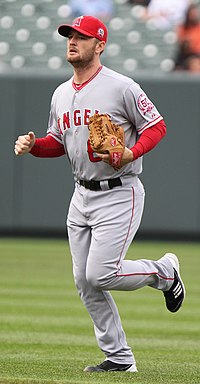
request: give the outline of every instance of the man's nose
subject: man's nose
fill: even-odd
[[[70,40],[70,44],[76,44],[77,39],[75,35],[73,36],[71,36]]]

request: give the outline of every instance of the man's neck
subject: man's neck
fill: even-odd
[[[87,80],[83,82],[79,83],[81,82],[77,83],[79,82],[75,82],[74,77],[73,80],[72,84],[75,90],[78,91],[79,91],[95,78],[101,70],[103,66],[101,64],[100,66],[94,74],[89,78],[87,78]]]
[[[82,84],[88,81],[98,70],[101,66],[101,63],[99,62],[96,64],[91,66],[83,67],[74,67],[74,83],[78,84]]]

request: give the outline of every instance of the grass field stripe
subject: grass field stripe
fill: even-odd
[[[111,291],[117,301],[122,320],[122,324],[125,328],[129,344],[136,353],[138,374],[119,372],[96,375],[87,375],[83,370],[85,366],[102,362],[102,353],[98,348],[94,335],[91,321],[77,293],[72,274],[72,264],[68,242],[64,239],[1,238],[0,240],[0,260],[1,264],[0,299],[0,384],[115,384],[120,383],[133,384],[198,384],[200,375],[200,364],[199,321],[200,316],[199,295],[199,266],[200,242],[161,242],[135,240],[128,250],[127,259],[135,260],[135,253],[140,260],[146,255],[150,259],[159,259],[161,253],[165,253],[167,249],[173,249],[174,253],[179,255],[184,281],[189,291],[189,297],[185,302],[180,314],[174,316],[166,310],[162,295],[159,291],[146,287],[133,292]]]

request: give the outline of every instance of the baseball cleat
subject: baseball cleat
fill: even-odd
[[[94,366],[87,366],[84,370],[84,372],[101,372],[116,371],[135,372],[137,372],[137,369],[135,364],[121,364],[115,363],[111,361],[107,360],[104,361],[104,362],[98,365]]]
[[[169,253],[164,256],[170,260],[174,270],[174,281],[171,287],[168,291],[163,292],[165,297],[166,305],[167,309],[171,312],[177,312],[180,308],[182,304],[185,297],[185,288],[182,280],[180,276],[179,266],[179,262],[177,257],[175,254]]]

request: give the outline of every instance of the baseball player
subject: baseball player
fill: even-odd
[[[139,227],[143,211],[145,192],[139,177],[142,171],[142,158],[145,153],[153,149],[164,136],[166,132],[166,127],[162,116],[138,84],[131,79],[101,65],[100,56],[103,52],[107,41],[107,28],[99,19],[89,16],[80,16],[71,25],[67,24],[59,26],[58,33],[67,38],[67,60],[73,67],[74,73],[72,78],[62,84],[55,90],[52,99],[47,135],[42,138],[36,138],[33,132],[18,137],[15,144],[15,155],[31,154],[40,157],[54,157],[66,155],[70,161],[75,182],[75,188],[70,204],[67,220],[68,237],[73,261],[73,272],[76,286],[80,296],[92,319],[98,345],[105,355],[105,361],[95,366],[89,366],[83,369],[87,372],[117,371],[138,372],[133,352],[127,342],[118,311],[110,292],[112,290],[131,291],[147,286],[163,291],[167,309],[174,313],[181,307],[185,294],[184,286],[180,276],[178,257],[169,252],[156,261],[146,259],[138,260],[125,260],[126,253]],[[125,137],[125,146],[119,167],[115,167],[110,163],[109,154],[94,152],[90,144],[88,126],[90,117],[96,113],[109,115],[112,120],[123,128]]]

